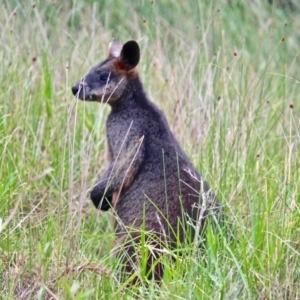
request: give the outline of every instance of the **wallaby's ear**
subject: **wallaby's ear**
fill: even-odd
[[[116,40],[114,40],[110,43],[109,44],[109,54],[108,58],[118,58],[120,55],[123,45],[120,41]]]
[[[130,40],[132,41],[129,41],[124,44],[120,54],[120,58],[119,59],[121,63],[127,71],[129,71],[136,67],[138,65],[140,57],[140,49],[138,44],[136,41]]]

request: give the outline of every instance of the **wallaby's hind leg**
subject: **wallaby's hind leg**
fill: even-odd
[[[116,241],[116,246],[113,251],[119,261],[119,269],[121,273],[120,277],[121,281],[126,281],[129,277],[129,284],[133,285],[143,279],[152,280],[152,278],[155,282],[160,283],[162,279],[164,269],[162,261],[161,263],[162,248],[157,241],[153,243],[153,234],[148,236],[136,233],[124,236],[123,236]],[[156,235],[156,240],[158,239]]]

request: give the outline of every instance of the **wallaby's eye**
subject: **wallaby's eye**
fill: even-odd
[[[100,76],[100,80],[104,82],[107,82],[109,75],[109,74],[104,73],[106,74],[101,74]]]

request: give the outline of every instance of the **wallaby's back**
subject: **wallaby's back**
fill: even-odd
[[[74,95],[81,99],[108,103],[111,107],[111,112],[108,117],[106,127],[109,156],[109,165],[93,189],[91,195],[92,200],[96,207],[107,211],[112,205],[117,213],[116,233],[123,238],[130,234],[139,236],[135,232],[142,228],[154,233],[165,242],[173,244],[185,241],[187,232],[191,234],[188,238],[193,238],[193,233],[196,226],[203,227],[205,218],[210,212],[217,215],[219,210],[218,202],[206,183],[195,169],[170,130],[168,123],[163,113],[147,98],[137,72],[135,68],[139,61],[139,45],[134,41],[130,41],[123,45],[119,42],[113,42],[110,46],[108,59],[96,66],[78,83],[72,88]]]

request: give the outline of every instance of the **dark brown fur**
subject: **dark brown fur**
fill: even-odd
[[[91,198],[95,206],[103,210],[108,210],[112,205],[116,213],[116,234],[121,237],[121,242],[117,243],[123,254],[128,256],[125,260],[126,270],[131,273],[137,260],[133,258],[136,253],[134,238],[139,243],[141,236],[141,229],[147,231],[146,240],[150,243],[150,236],[154,234],[153,246],[162,249],[161,243],[175,246],[178,242],[182,243],[193,240],[196,225],[203,227],[205,218],[208,214],[219,215],[219,203],[207,184],[193,166],[172,133],[164,114],[147,98],[135,67],[139,61],[139,45],[134,41],[130,41],[123,45],[118,42],[111,43],[108,59],[94,67],[90,71],[80,82],[73,86],[72,90],[74,95],[83,100],[89,100],[108,103],[111,107],[111,112],[107,118],[106,129],[109,154],[109,165],[91,192]],[[159,263],[153,272],[155,279],[160,279],[163,273],[163,266]],[[148,269],[156,257],[149,254]],[[187,237],[186,233],[190,231],[191,235]]]

